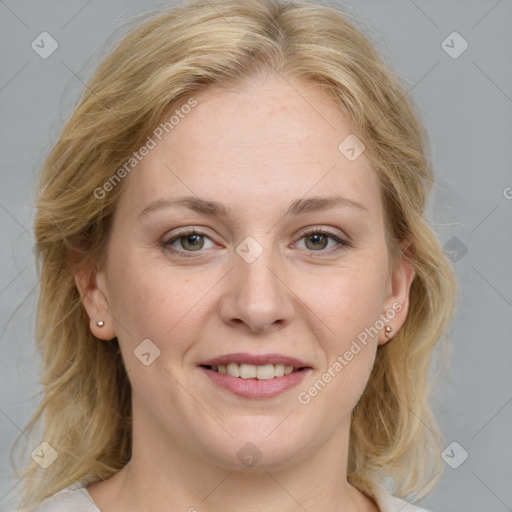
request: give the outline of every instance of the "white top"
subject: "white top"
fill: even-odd
[[[87,485],[83,483],[73,485],[68,487],[51,496],[45,500],[31,512],[101,512],[93,500],[87,489]],[[375,500],[381,512],[429,512],[426,510],[415,506],[401,499],[392,496],[382,486],[379,490]],[[17,512],[29,512],[28,509],[22,509]]]

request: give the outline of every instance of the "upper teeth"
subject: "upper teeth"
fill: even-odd
[[[227,365],[212,366],[212,370],[217,371],[220,373],[226,373],[234,377],[239,377],[245,379],[249,379],[254,378],[262,380],[275,378],[276,377],[281,377],[286,374],[287,375],[294,371],[294,366],[286,366],[282,364],[275,364],[258,365],[231,363]]]

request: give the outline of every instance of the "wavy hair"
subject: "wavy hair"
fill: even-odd
[[[131,458],[131,389],[116,339],[101,343],[89,330],[89,321],[74,281],[74,273],[84,261],[102,265],[114,211],[123,186],[122,181],[99,201],[96,193],[146,140],[172,106],[213,84],[240,89],[266,73],[276,73],[285,79],[298,78],[320,85],[350,120],[353,132],[365,143],[367,156],[378,175],[385,210],[386,234],[392,269],[400,256],[409,259],[416,273],[411,286],[409,311],[405,322],[392,341],[378,348],[375,364],[367,386],[352,415],[347,479],[362,492],[374,497],[376,487],[391,478],[396,496],[423,496],[436,484],[441,472],[440,445],[442,438],[429,403],[432,361],[437,345],[446,346],[458,288],[452,267],[425,216],[426,204],[434,184],[433,170],[426,153],[427,133],[407,90],[356,23],[336,9],[306,1],[250,0],[193,0],[152,14],[133,28],[101,62],[59,138],[51,150],[38,177],[35,226],[40,286],[35,336],[43,361],[43,398],[25,432],[42,425],[45,440],[58,452],[58,460],[44,471],[34,461],[18,473],[23,480],[23,506],[37,503],[72,483],[104,480],[120,470]]]

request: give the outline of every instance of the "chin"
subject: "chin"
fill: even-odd
[[[233,430],[236,435],[232,438],[226,434],[222,441],[218,439],[207,441],[203,438],[202,443],[208,460],[212,463],[230,470],[255,473],[269,471],[274,471],[287,468],[294,460],[300,457],[301,449],[308,443],[299,436],[284,429],[278,433],[276,426],[280,423],[273,418],[267,423],[258,422],[259,428],[255,428],[254,421],[251,428]],[[268,424],[272,427],[267,428]]]

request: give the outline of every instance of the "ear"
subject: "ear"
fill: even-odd
[[[410,288],[415,276],[415,272],[413,263],[415,251],[410,242],[401,243],[401,250],[399,259],[396,264],[394,271],[388,278],[385,297],[383,305],[384,309],[381,318],[386,318],[385,325],[379,335],[378,344],[383,345],[392,339],[403,325],[407,317],[409,306],[409,296]],[[390,326],[392,330],[387,337],[385,334],[385,327]]]
[[[116,335],[109,307],[108,293],[106,285],[106,281],[104,273],[99,271],[89,265],[84,265],[77,270],[74,275],[75,283],[80,294],[82,303],[85,308],[90,320],[90,329],[93,335],[99,339],[108,340],[113,339]],[[97,321],[103,321],[103,326],[97,326]]]

